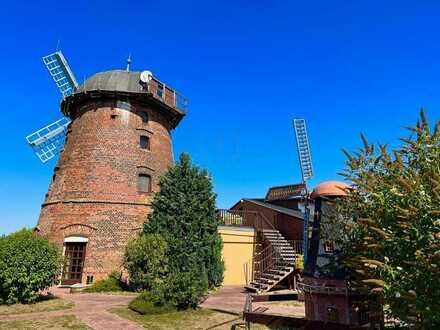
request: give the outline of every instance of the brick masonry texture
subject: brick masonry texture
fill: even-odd
[[[107,99],[95,100],[71,109],[72,122],[69,128],[64,149],[54,170],[53,178],[41,210],[37,228],[38,232],[62,246],[66,237],[79,236],[88,238],[82,280],[84,284],[88,275],[93,275],[95,281],[106,277],[110,272],[121,269],[122,257],[128,240],[138,234],[151,208],[152,193],[158,191],[159,178],[173,162],[171,139],[171,126],[165,113],[159,110],[157,105],[139,104]],[[151,175],[151,193],[138,192],[138,174]],[[140,135],[150,137],[150,150],[140,148]],[[142,112],[147,113],[149,121],[145,123],[142,119]]]

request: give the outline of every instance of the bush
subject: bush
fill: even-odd
[[[143,315],[163,314],[175,311],[177,310],[171,305],[163,305],[153,299],[152,295],[148,292],[143,292],[133,300],[129,304],[129,308]]]
[[[155,295],[157,300],[161,299],[160,303],[164,304],[167,303],[171,303],[179,309],[184,309],[190,307],[195,309],[203,296],[207,293],[208,287],[208,277],[206,271],[198,265],[195,265],[186,271],[176,272],[171,272],[160,287],[154,288],[153,292]]]
[[[86,292],[109,292],[122,291],[126,289],[126,284],[122,281],[119,273],[117,272],[112,272],[106,279],[100,280],[92,284],[92,286],[84,290]]]
[[[168,271],[168,260],[167,256],[168,246],[165,240],[159,234],[148,234],[146,235],[142,235],[138,238],[130,241],[127,247],[124,258],[124,266],[129,273],[130,285],[134,290],[151,290],[157,280],[158,281],[166,275]]]
[[[158,295],[163,297],[164,301],[170,301],[180,308],[195,306],[209,288],[220,285],[223,279],[224,265],[221,256],[222,243],[218,230],[218,219],[215,214],[216,195],[213,191],[212,181],[206,170],[194,166],[187,154],[182,154],[179,161],[173,166],[168,171],[159,181],[160,191],[155,195],[152,203],[153,211],[144,225],[144,234],[160,234],[168,245],[169,274],[152,289],[157,291]]]
[[[42,237],[35,235],[32,230],[24,229],[0,238],[0,304],[29,303],[35,302],[38,297],[39,292],[55,284],[61,270],[62,261],[60,249],[53,243]]]
[[[402,321],[412,329],[440,329],[440,254],[439,250],[440,230],[440,120],[432,131],[424,113],[421,111],[420,118],[415,127],[409,128],[411,134],[410,138],[402,137],[403,145],[389,151],[385,145],[372,145],[362,136],[364,147],[352,154],[347,152],[347,166],[343,175],[353,183],[353,187],[348,196],[340,201],[339,209],[344,230],[338,243],[344,248],[345,264],[352,272],[351,285],[359,292],[366,292],[378,295],[385,303],[386,311],[392,319]]]

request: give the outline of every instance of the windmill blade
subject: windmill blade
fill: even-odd
[[[40,160],[44,163],[56,156],[60,151],[63,147],[67,131],[67,128],[71,121],[68,118],[64,117],[55,122],[27,136],[26,139],[28,143],[34,151]]]
[[[298,154],[302,176],[304,183],[313,176],[313,169],[311,155],[306,126],[304,119],[294,119],[293,122],[295,132],[297,147]]]
[[[63,97],[64,98],[72,94],[78,86],[78,84],[64,56],[60,50],[54,53],[43,57],[43,61],[47,69],[54,80]]]

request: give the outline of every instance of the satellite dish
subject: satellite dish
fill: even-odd
[[[147,84],[152,79],[153,75],[151,71],[145,70],[146,71],[141,72],[140,77],[140,81],[143,83]]]

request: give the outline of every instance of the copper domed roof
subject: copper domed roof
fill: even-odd
[[[345,189],[350,187],[345,183],[341,182],[332,180],[333,181],[327,181],[323,182],[316,186],[311,194],[311,198],[314,198],[322,196],[334,197],[347,196],[347,191],[346,193]]]

